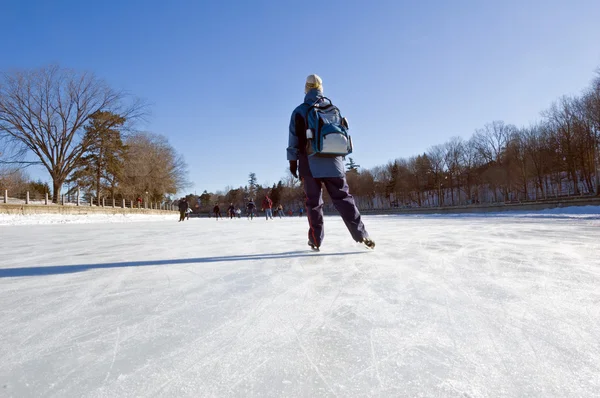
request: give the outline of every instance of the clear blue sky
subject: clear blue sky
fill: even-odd
[[[289,117],[293,108],[302,101],[304,78],[316,72],[323,78],[325,92],[349,119],[355,147],[354,159],[362,166],[370,168],[396,158],[415,155],[454,136],[470,137],[474,130],[495,119],[524,126],[538,119],[540,113],[562,94],[577,94],[588,85],[600,63],[600,1],[511,0],[505,1],[283,1],[156,1],[152,0],[56,1],[0,0],[0,69],[31,68],[56,63],[66,67],[92,71],[116,88],[125,89],[152,103],[152,117],[141,128],[166,135],[171,143],[186,159],[192,184],[186,192],[216,191],[227,186],[246,185],[248,173],[256,172],[259,183],[274,183],[285,175]],[[34,178],[45,174],[33,171]]]

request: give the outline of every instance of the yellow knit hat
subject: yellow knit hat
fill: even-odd
[[[317,90],[323,91],[322,83],[322,79],[316,74],[312,74],[307,77],[305,85],[305,95],[309,90],[314,89],[319,89]]]

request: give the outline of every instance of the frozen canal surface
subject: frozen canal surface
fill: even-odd
[[[0,397],[19,397],[360,397],[373,396],[479,397],[512,396],[564,397],[600,396],[600,208],[589,208],[585,211],[557,211],[541,214],[505,214],[493,216],[373,216],[363,218],[378,247],[372,253],[352,241],[339,217],[326,217],[326,237],[321,254],[309,252],[306,242],[307,219],[292,218],[270,221],[195,219],[181,223],[163,217],[116,220],[110,217],[87,220],[72,218],[57,226],[53,217],[30,219],[0,216],[0,365]]]

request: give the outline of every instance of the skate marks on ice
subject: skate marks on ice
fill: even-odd
[[[525,220],[518,218],[442,218],[364,217],[370,233],[378,242],[378,251],[356,250],[341,222],[328,217],[324,252],[312,254],[298,235],[306,230],[305,221],[245,225],[232,223],[191,223],[174,227],[148,225],[145,234],[137,233],[139,227],[118,226],[134,237],[118,250],[104,249],[110,256],[55,257],[54,264],[118,264],[181,259],[182,263],[98,268],[90,272],[53,273],[42,277],[0,278],[0,305],[6,309],[0,316],[4,328],[0,340],[0,385],[8,384],[8,396],[246,396],[250,397],[305,396],[593,396],[599,388],[600,279],[596,220]],[[181,247],[157,239],[143,244],[153,232],[174,236],[181,233],[206,235],[202,245]],[[78,253],[77,239],[64,239],[58,252]],[[72,230],[75,238],[97,235],[102,226]],[[186,263],[187,259],[225,258],[235,259]],[[49,250],[42,237],[36,238],[41,250]],[[27,252],[18,267],[27,269]],[[278,259],[263,255],[270,250]]]

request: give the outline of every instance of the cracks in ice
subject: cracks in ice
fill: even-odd
[[[113,356],[110,367],[109,368],[103,383],[106,383],[114,366],[119,347],[120,341],[120,327],[117,327],[117,334],[115,344],[113,351]]]
[[[292,328],[295,334],[296,339],[299,345],[307,359],[314,369],[319,377],[323,382],[328,389],[333,395],[337,397],[338,396],[333,390],[320,371],[318,367],[311,358],[301,340],[298,334],[295,329]]]
[[[374,347],[373,340],[373,329],[371,329],[370,332],[370,343],[371,351],[372,365],[374,368],[376,377],[379,383],[379,389],[381,390],[383,387],[381,377],[379,371],[379,363],[377,360]]]

